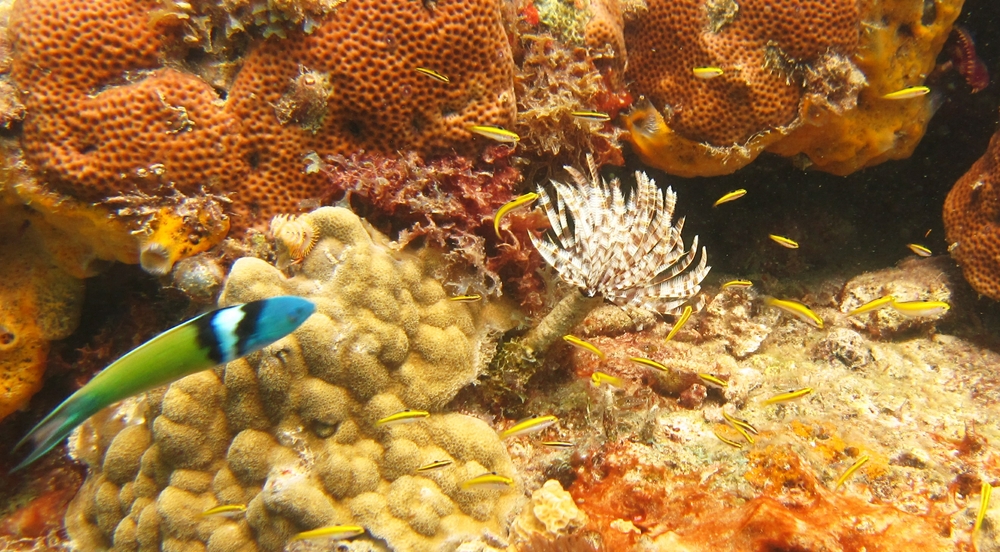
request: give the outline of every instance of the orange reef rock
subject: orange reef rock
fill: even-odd
[[[944,204],[943,218],[950,254],[961,266],[966,279],[978,293],[1000,301],[1000,209],[1000,130],[991,139],[987,152],[955,184],[949,193]]]
[[[635,83],[635,91],[652,101],[652,114],[647,111],[625,118],[638,154],[647,163],[682,177],[728,174],[749,163],[765,149],[786,156],[806,156],[803,164],[839,175],[887,160],[908,157],[918,142],[935,107],[934,95],[893,102],[882,95],[921,83],[932,68],[963,2],[955,0],[927,4],[913,0],[816,2],[780,1],[689,0],[682,3],[650,0],[649,11],[625,29],[629,56],[629,76]],[[693,73],[694,68],[719,68],[723,73],[713,78],[700,78]]]

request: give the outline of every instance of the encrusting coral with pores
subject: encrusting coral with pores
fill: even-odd
[[[295,220],[313,227],[317,241],[291,278],[259,259],[245,258],[235,263],[220,301],[227,305],[290,293],[314,300],[318,310],[296,333],[245,359],[179,380],[164,390],[124,404],[117,413],[95,418],[77,437],[76,452],[92,469],[67,516],[67,529],[74,544],[82,549],[146,550],[279,551],[299,532],[330,526],[361,525],[373,537],[400,551],[438,550],[446,540],[500,539],[522,496],[517,482],[505,489],[463,484],[488,472],[513,478],[513,467],[499,436],[484,422],[462,414],[441,412],[445,403],[474,378],[483,362],[480,345],[489,328],[474,320],[467,304],[450,301],[439,283],[426,277],[418,260],[395,257],[376,243],[357,217],[345,209],[324,208]],[[431,414],[407,424],[375,424],[406,409],[428,410]],[[246,505],[245,515],[201,516],[203,512],[224,504]],[[122,427],[121,414],[131,409],[132,418],[145,422]],[[421,466],[444,460],[453,462],[440,469],[417,471]]]

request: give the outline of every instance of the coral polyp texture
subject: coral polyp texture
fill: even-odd
[[[1000,301],[1000,209],[1000,130],[992,138],[986,151],[953,186],[944,203],[943,218],[950,255],[961,265],[965,278],[978,293]]]
[[[468,132],[468,125],[512,126],[514,120],[513,59],[497,0],[381,3],[373,0],[356,2],[206,3],[57,0],[19,0],[12,13],[13,73],[26,109],[22,140],[27,160],[47,186],[75,198],[97,203],[128,194],[230,196],[219,212],[236,214],[232,224],[237,236],[251,226],[262,228],[273,214],[300,211],[302,202],[323,196],[326,176],[307,170],[309,156],[339,153],[415,151],[426,154],[478,151],[486,142]],[[220,36],[242,45],[238,52],[220,53],[208,41]],[[232,27],[250,16],[263,20],[240,31]],[[416,69],[430,69],[448,77],[445,84]],[[238,69],[227,57],[246,53]]]
[[[419,260],[392,256],[350,211],[325,207],[295,220],[314,229],[317,241],[291,278],[261,260],[248,258],[236,261],[221,297],[224,305],[279,295],[296,294],[313,299],[319,310],[295,333],[264,350],[217,370],[198,373],[121,407],[134,419],[127,426],[116,413],[95,418],[74,444],[76,452],[91,468],[87,481],[71,505],[66,522],[72,542],[81,549],[249,551],[282,551],[296,533],[331,525],[362,525],[368,533],[355,540],[403,551],[443,549],[446,542],[500,539],[522,498],[517,482],[506,489],[470,487],[461,484],[488,471],[514,477],[512,464],[496,431],[476,418],[441,410],[460,388],[472,381],[487,358],[479,356],[487,328],[476,322],[468,305],[449,301],[441,285],[425,275]],[[429,410],[429,416],[410,424],[377,424],[379,420],[407,409]],[[246,504],[246,513],[236,517],[203,517],[201,513],[219,504]],[[416,469],[441,459],[453,464],[433,471]]]
[[[639,155],[647,163],[683,177],[728,174],[749,163],[766,148],[786,156],[804,155],[813,167],[842,175],[885,160],[910,156],[934,110],[933,96],[894,102],[881,96],[920,83],[931,70],[962,4],[957,0],[929,3],[916,0],[890,0],[886,2],[841,0],[835,2],[698,0],[680,2],[650,0],[649,10],[625,28],[629,57],[629,76],[636,83],[633,91],[649,97],[650,108],[626,119]],[[695,75],[696,67],[710,72]]]

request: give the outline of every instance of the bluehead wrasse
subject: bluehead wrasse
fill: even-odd
[[[918,244],[911,243],[906,246],[915,254],[922,257],[928,257],[932,255],[932,251],[928,248]]]
[[[855,316],[877,310],[886,307],[895,300],[894,296],[888,295],[872,300],[848,312],[846,316]]]
[[[754,434],[759,434],[755,427],[745,420],[740,419],[730,415],[723,410],[723,416],[729,423],[735,427],[739,427],[747,430]],[[751,439],[751,445],[753,442]]]
[[[320,539],[341,540],[351,538],[365,533],[365,529],[361,526],[345,525],[333,525],[302,532],[297,534],[292,537],[291,541],[314,540]]]
[[[555,415],[545,415],[521,420],[514,425],[500,433],[502,439],[523,435],[540,431],[557,423],[558,419]]]
[[[884,99],[895,100],[904,100],[919,97],[928,94],[931,90],[925,86],[913,86],[889,93],[882,96]]]
[[[721,285],[721,289],[726,289],[730,287],[736,287],[743,288],[752,287],[753,283],[749,280],[738,279],[734,280],[728,281]]]
[[[33,462],[53,448],[89,417],[108,406],[124,399],[169,383],[188,375],[224,364],[258,351],[293,332],[315,311],[315,305],[309,300],[292,296],[280,296],[214,310],[187,321],[153,338],[111,364],[57,407],[31,430],[14,448],[15,451],[29,441],[33,444],[33,451],[11,471],[18,471]]]
[[[591,377],[592,382],[595,387],[599,387],[603,383],[614,387],[621,388],[624,386],[623,381],[619,378],[600,371],[594,371]]]
[[[501,239],[500,228],[500,221],[509,213],[519,208],[529,205],[535,201],[540,197],[538,193],[533,192],[529,192],[518,197],[500,207],[494,218],[494,227],[497,237]]]
[[[949,310],[950,306],[948,303],[940,301],[908,301],[904,302],[892,301],[890,304],[893,309],[904,316],[913,317],[935,316],[943,314]]]
[[[779,309],[791,315],[808,324],[820,329],[824,327],[824,321],[804,304],[789,300],[784,300],[773,298],[766,298],[765,303],[769,306]]]
[[[777,243],[782,246],[791,249],[795,249],[799,248],[799,244],[795,241],[785,237],[778,235],[773,234],[769,234],[769,238]]]
[[[471,294],[467,295],[462,295],[451,297],[450,296],[449,301],[458,302],[473,302],[481,300],[482,296],[479,294]]]
[[[664,372],[670,372],[669,368],[662,364],[653,360],[643,357],[629,357],[630,361],[646,366],[651,367]]]
[[[462,489],[467,490],[481,489],[502,490],[508,489],[514,484],[511,478],[499,475],[494,472],[488,472],[476,477],[463,481],[460,485]]]
[[[796,399],[812,393],[814,389],[807,387],[801,389],[775,395],[765,400],[763,404],[767,405]]]
[[[731,439],[725,437],[713,429],[712,431],[717,438],[724,443],[729,445],[738,449],[743,449],[743,444]]]
[[[416,410],[411,410],[407,409],[383,418],[375,422],[375,427],[387,426],[411,423],[422,420],[423,419],[429,417],[430,413],[426,411]]]
[[[737,190],[733,191],[726,194],[721,197],[713,204],[713,208],[721,204],[736,200],[746,195],[748,190],[742,189]]]
[[[428,68],[420,67],[416,67],[415,70],[436,80],[443,83],[450,83],[450,79],[446,76],[438,72]]]
[[[236,517],[245,513],[247,508],[246,505],[240,504],[230,504],[226,505],[220,505],[209,509],[201,513],[201,517],[225,517],[229,518]]]
[[[594,345],[580,338],[570,334],[568,334],[563,336],[563,340],[570,344],[597,355],[602,360],[606,358],[606,355]]]
[[[692,69],[693,75],[701,79],[712,79],[724,74],[724,70],[718,67],[708,66],[706,67],[696,67]]]
[[[835,492],[841,485],[843,485],[850,476],[861,467],[870,460],[869,455],[862,455],[859,459],[852,464],[836,482],[834,489]]]
[[[571,448],[575,445],[571,442],[565,441],[542,441],[541,444],[545,446],[553,447],[558,448]]]
[[[733,428],[743,436],[746,440],[749,445],[755,444],[755,441],[751,435],[744,428],[740,426],[735,424],[731,424]]]
[[[513,132],[499,127],[483,125],[471,125],[466,127],[469,132],[503,143],[515,143],[520,140],[520,136]]]
[[[726,381],[707,373],[698,373],[697,375],[702,381],[710,386],[718,387],[723,389],[728,387],[728,383]]]
[[[664,341],[670,341],[679,331],[689,319],[693,311],[691,305],[685,305],[685,306],[678,320],[676,321]]]
[[[598,122],[605,122],[611,119],[610,115],[602,112],[585,110],[575,111],[571,112],[571,116],[581,119]]]
[[[420,466],[416,468],[416,472],[423,473],[438,470],[446,467],[453,464],[453,460],[437,460],[424,465]]]
[[[989,482],[983,481],[981,488],[981,494],[979,508],[975,522],[972,530],[972,534],[974,537],[981,527],[985,517],[988,507],[992,492],[992,487]]]

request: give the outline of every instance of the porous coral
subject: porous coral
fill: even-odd
[[[22,91],[27,113],[22,141],[28,161],[48,186],[76,198],[97,201],[137,192],[152,195],[171,195],[174,190],[186,196],[232,194],[232,201],[222,212],[235,211],[234,226],[237,235],[281,212],[298,212],[305,201],[318,199],[326,188],[325,176],[308,170],[310,152],[349,154],[360,151],[476,152],[486,143],[467,132],[469,124],[511,126],[514,118],[513,61],[497,1],[418,3],[350,2],[337,7],[305,31],[288,31],[286,39],[253,40],[237,75],[231,79],[202,78],[174,66],[198,70],[197,60],[209,57],[210,45],[198,40],[184,42],[184,29],[202,16],[177,17],[176,9],[196,11],[207,3],[89,2],[81,0],[18,1],[13,16],[14,55],[13,76]],[[271,14],[287,7],[297,14],[326,13],[338,3],[253,3],[227,4],[228,8]],[[447,76],[447,85],[415,69],[428,68]],[[282,193],[274,193],[275,182],[283,182]]]
[[[1000,300],[1000,227],[997,221],[1000,217],[1000,130],[992,138],[986,151],[953,186],[944,203],[943,218],[950,254],[961,266],[966,280],[980,294]]]
[[[111,546],[121,550],[282,550],[296,532],[334,524],[360,524],[369,531],[364,539],[380,539],[396,550],[437,550],[447,542],[501,535],[521,497],[516,485],[506,490],[463,488],[461,482],[489,471],[513,476],[511,462],[497,434],[481,420],[440,410],[459,388],[470,382],[486,358],[479,357],[485,328],[476,324],[467,305],[449,301],[441,285],[424,274],[418,260],[393,256],[376,243],[357,217],[345,209],[323,208],[300,218],[315,228],[319,240],[299,266],[299,275],[289,278],[259,259],[240,259],[234,266],[220,301],[226,305],[282,294],[299,294],[315,300],[319,310],[295,334],[256,354],[220,369],[194,374],[150,395],[130,414],[145,422],[125,426],[114,416],[95,417],[94,427],[80,433],[76,451],[91,467],[91,473],[67,514],[67,528],[76,545],[88,550]],[[375,421],[407,408],[430,410],[431,416],[413,424],[376,426]],[[217,504],[246,503],[246,516],[230,519],[200,517],[201,512]],[[437,459],[454,461],[447,469],[420,473],[415,469]]]
[[[626,120],[638,152],[645,162],[672,173],[686,176],[728,174],[747,164],[765,149],[787,156],[801,156],[803,164],[840,175],[887,160],[908,157],[919,140],[936,105],[933,96],[896,102],[881,96],[920,83],[931,71],[962,4],[958,0],[930,3],[911,0],[814,2],[712,1],[693,0],[684,2],[650,1],[649,11],[626,28],[630,77],[636,81],[636,91],[649,97],[653,106]],[[705,80],[692,74],[696,67],[719,67],[723,74]]]

